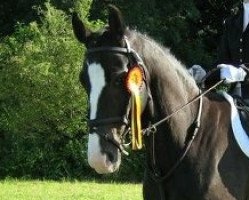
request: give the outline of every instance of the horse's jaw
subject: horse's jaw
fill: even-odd
[[[118,150],[114,152],[103,152],[101,149],[100,143],[100,139],[98,135],[93,133],[89,135],[88,148],[88,162],[91,168],[92,167],[97,173],[101,174],[105,174],[112,173],[118,170],[121,162],[121,155],[119,151]],[[113,159],[114,155],[117,158]]]

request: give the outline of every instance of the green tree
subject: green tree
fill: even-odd
[[[49,4],[45,4],[46,11],[42,11],[43,17],[39,26],[35,21],[26,26],[19,25],[16,31],[13,35],[6,37],[0,45],[0,66],[1,70],[0,79],[1,84],[0,91],[0,127],[5,136],[1,146],[4,150],[0,152],[1,158],[0,174],[6,174],[5,169],[10,170],[9,173],[20,174],[26,173],[32,175],[59,176],[60,174],[71,175],[68,159],[76,163],[83,162],[77,166],[82,168],[86,163],[84,155],[81,151],[85,149],[84,134],[86,130],[86,118],[87,100],[81,87],[78,78],[81,67],[82,57],[84,49],[73,38],[70,21],[69,17]]]
[[[106,12],[102,9],[107,6],[107,4],[112,3],[120,7],[124,14],[128,25],[133,28],[137,29],[143,33],[146,33],[151,36],[164,45],[169,47],[174,54],[184,63],[189,67],[193,64],[200,64],[207,68],[213,67],[212,65],[216,59],[216,51],[219,39],[222,32],[222,24],[225,18],[229,16],[231,12],[237,9],[239,2],[238,0],[234,0],[230,1],[226,0],[221,1],[215,0],[205,1],[207,0],[189,0],[185,1],[177,0],[173,1],[167,0],[143,0],[137,1],[115,0],[94,0],[90,16],[93,19],[100,18],[105,19]]]

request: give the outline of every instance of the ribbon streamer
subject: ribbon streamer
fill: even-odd
[[[131,84],[130,90],[131,94],[131,125],[132,143],[132,149],[134,150],[138,150],[142,149],[143,143],[142,138],[141,119],[141,98],[139,92],[139,86],[135,84]]]

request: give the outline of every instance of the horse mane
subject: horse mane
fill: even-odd
[[[197,85],[194,79],[188,72],[186,66],[179,61],[171,52],[170,49],[163,46],[159,43],[145,34],[140,33],[136,30],[127,29],[127,33],[126,34],[131,42],[139,53],[152,75],[156,71],[162,72],[164,66],[164,75],[166,71],[168,74],[167,79],[171,79],[177,87],[182,86],[182,94],[186,94],[183,96],[188,96],[186,95],[190,93],[186,91],[186,87],[191,89],[193,93],[197,93],[199,90]]]

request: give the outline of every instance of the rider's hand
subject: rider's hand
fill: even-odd
[[[198,83],[198,84],[202,82],[203,79],[206,75],[206,71],[199,65],[193,65],[192,67],[188,69],[189,74],[195,79],[196,83]]]
[[[239,67],[238,68],[232,65],[222,64],[221,64],[216,67],[220,68],[220,78],[225,80],[225,83],[229,84],[230,83],[244,81],[245,78],[247,73],[246,74],[245,70]]]

